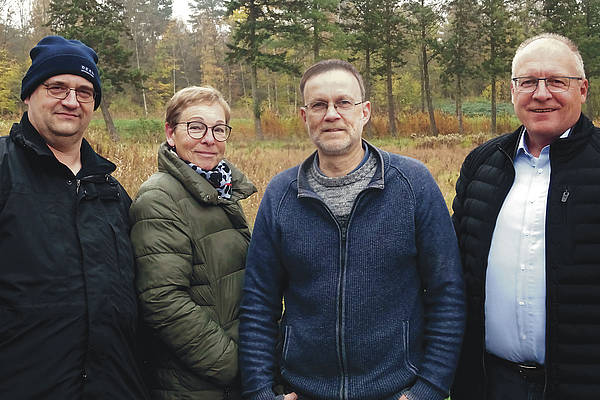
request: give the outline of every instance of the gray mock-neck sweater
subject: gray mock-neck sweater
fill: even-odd
[[[368,186],[375,173],[377,165],[377,160],[372,151],[365,162],[358,168],[347,175],[339,177],[327,177],[321,171],[318,165],[318,157],[315,157],[311,168],[309,169],[307,178],[310,186],[318,196],[320,196],[324,202],[334,215],[339,223],[344,232],[347,226],[352,207],[359,193]]]

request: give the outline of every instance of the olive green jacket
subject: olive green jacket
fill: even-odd
[[[158,172],[151,176],[141,187],[130,209],[132,224],[131,238],[137,263],[136,283],[142,316],[148,337],[144,339],[148,386],[154,399],[239,399],[238,346],[238,317],[246,254],[250,237],[250,232],[239,201],[256,192],[254,185],[237,169],[228,163],[232,170],[232,199],[222,199],[208,181],[193,170],[163,143],[158,150]]]

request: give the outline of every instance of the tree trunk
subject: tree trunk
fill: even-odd
[[[258,93],[257,84],[257,70],[255,65],[251,65],[251,88],[253,103],[253,110],[255,133],[257,139],[261,140],[265,139],[264,138],[261,125],[261,109],[260,101]]]
[[[596,111],[594,108],[594,104],[595,98],[593,90],[590,90],[592,85],[591,78],[588,78],[588,80],[589,84],[586,105],[587,103],[586,112],[586,116],[592,120],[593,122],[594,120],[596,115]]]
[[[111,115],[109,109],[109,101],[103,100],[100,105],[101,110],[109,136],[114,142],[120,142],[120,137],[117,131],[115,126]]]
[[[243,92],[243,96],[246,97],[247,95],[245,78],[244,77],[244,68],[242,63],[240,62],[239,64],[240,68],[241,80]]]
[[[430,127],[431,134],[434,136],[438,136],[438,131],[435,119],[430,87],[429,82],[427,52],[425,40],[425,31],[426,30],[422,29],[422,44],[423,70],[423,79],[428,111],[429,115]]]
[[[463,117],[462,106],[462,77],[459,73],[456,77],[457,86],[456,87],[456,111],[459,127],[459,133],[462,134],[464,133]]]
[[[496,99],[497,95],[496,82],[496,77],[492,75],[491,86],[491,127],[490,131],[492,135],[496,135],[497,129],[497,125],[496,127],[497,122],[496,120],[497,114],[497,110]]]
[[[393,95],[392,74],[393,73],[391,60],[388,58],[386,61],[386,78],[387,94],[388,110],[389,130],[392,136],[395,137],[397,136],[396,120],[395,113],[394,99]]]
[[[318,61],[319,60],[320,52],[320,40],[318,23],[317,18],[314,18],[313,21],[313,63]]]
[[[144,81],[142,78],[141,82],[142,88],[141,87],[142,92],[142,96],[144,109],[146,119],[148,116],[148,111],[146,98],[144,85]],[[137,41],[136,37],[134,40],[135,45],[135,49],[137,68],[139,70],[141,70],[140,66],[139,53]]]
[[[422,55],[418,56],[420,66],[419,70],[420,76],[420,110],[423,114],[425,111],[425,87],[424,72],[423,74],[424,69],[422,57]]]
[[[371,51],[368,45],[365,51],[365,69],[363,78],[365,89],[365,94],[363,100],[370,100],[371,92]],[[370,122],[365,126],[364,131],[367,136],[371,136],[373,132],[372,124]],[[371,112],[374,113],[374,105],[372,104]]]

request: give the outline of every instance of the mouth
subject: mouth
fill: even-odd
[[[546,113],[556,111],[556,109],[552,108],[538,108],[534,109],[530,109],[531,112],[538,113]]]
[[[211,152],[199,151],[195,151],[194,153],[202,157],[212,157],[216,155],[216,153]]]
[[[344,129],[342,128],[330,128],[326,129],[323,129],[322,132],[325,133],[334,133],[344,131]]]
[[[58,112],[57,115],[64,118],[70,118],[68,119],[77,118],[79,117],[79,115],[71,113],[63,112]]]

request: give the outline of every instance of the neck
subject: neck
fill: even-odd
[[[562,133],[560,135],[551,137],[538,137],[528,132],[527,131],[525,139],[529,153],[535,157],[539,157],[543,148],[551,144],[560,137]]]
[[[80,149],[81,147],[81,139],[78,146],[60,147],[56,146],[53,144],[47,143],[48,148],[50,149],[57,159],[60,162],[69,168],[75,176],[79,172],[82,166],[81,161]]]
[[[365,151],[362,145],[349,153],[338,155],[324,154],[320,151],[318,151],[319,161],[319,168],[325,176],[332,177],[336,177],[345,176],[356,168],[360,163],[364,157]]]

